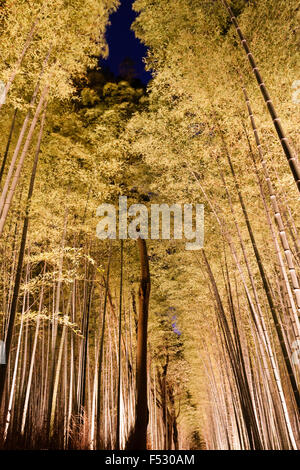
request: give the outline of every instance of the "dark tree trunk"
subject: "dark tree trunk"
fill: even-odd
[[[136,407],[136,416],[134,428],[132,433],[128,440],[127,448],[131,450],[139,450],[146,449],[147,443],[147,428],[149,415],[147,397],[147,337],[148,315],[148,309],[150,293],[150,275],[147,249],[145,240],[138,238],[138,243],[140,255],[141,267],[141,279],[139,291],[139,315],[138,322],[137,345],[136,383],[136,394],[137,398]]]
[[[118,385],[117,408],[117,417],[116,440],[116,449],[120,451],[121,441],[120,443],[121,418],[120,414],[121,410],[121,398],[122,362],[122,303],[123,281],[123,240],[121,240],[120,270],[120,285],[119,308],[119,327],[118,350]]]

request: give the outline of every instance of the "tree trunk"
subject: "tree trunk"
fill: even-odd
[[[140,253],[141,269],[141,281],[139,291],[139,314],[138,323],[137,344],[136,385],[136,394],[137,398],[136,407],[136,416],[134,429],[128,441],[127,448],[131,450],[141,450],[146,449],[147,445],[148,406],[147,401],[147,337],[148,315],[148,311],[150,292],[150,275],[147,249],[145,240],[138,238],[138,244]]]

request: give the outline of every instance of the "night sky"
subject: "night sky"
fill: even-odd
[[[134,33],[130,28],[137,14],[132,9],[133,0],[121,0],[121,4],[118,9],[110,18],[111,25],[107,29],[106,37],[109,47],[109,56],[107,60],[101,61],[103,65],[108,67],[115,76],[119,76],[119,68],[120,64],[124,59],[129,57],[135,62],[136,78],[138,78],[145,84],[147,84],[151,77],[150,73],[145,71],[142,58],[146,55],[146,47],[135,37]]]

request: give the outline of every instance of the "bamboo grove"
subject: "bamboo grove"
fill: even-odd
[[[137,15],[131,29],[147,47],[146,67],[154,76],[146,88],[128,72],[117,78],[99,67],[99,59],[109,54],[105,33],[111,15],[119,6],[119,0],[17,0],[0,0],[1,80],[5,88],[0,105],[1,138],[0,185],[0,332],[0,449],[158,449],[295,450],[300,448],[300,258],[299,211],[300,165],[298,161],[300,102],[297,86],[300,79],[300,6],[298,0],[135,0],[132,5]],[[187,251],[182,240],[101,240],[96,237],[97,207],[102,203],[116,204],[121,194],[132,204],[205,204],[205,241],[203,250]]]

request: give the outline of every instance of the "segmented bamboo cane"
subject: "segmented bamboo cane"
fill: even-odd
[[[222,1],[230,16],[231,21],[235,27],[247,56],[265,102],[277,133],[285,155],[289,164],[292,173],[298,189],[300,192],[300,170],[297,159],[291,148],[288,140],[281,124],[280,119],[277,114],[267,89],[265,84],[261,76],[258,68],[244,36],[239,26],[236,18],[232,10],[228,4],[227,0],[222,0]]]
[[[19,57],[12,73],[5,87],[5,94],[6,96],[19,70],[24,58],[27,51],[31,43],[38,26],[40,19],[36,18],[32,25],[21,53]],[[0,110],[2,106],[3,106],[4,102],[0,100]]]
[[[264,171],[264,174],[268,189],[272,207],[278,230],[282,246],[285,256],[292,283],[293,291],[294,292],[297,305],[298,313],[294,315],[294,320],[296,327],[297,340],[300,335],[300,324],[299,320],[300,310],[300,288],[294,262],[285,228],[277,200],[277,196],[273,186],[264,155],[259,135],[251,105],[245,86],[242,87],[246,103],[251,124],[255,138],[255,140],[261,163]]]
[[[270,359],[275,380],[285,416],[286,422],[288,428],[291,441],[293,448],[297,449],[294,433],[292,428],[287,406],[277,365],[275,360],[265,322],[263,317],[258,317],[247,286],[242,268],[233,242],[226,227],[225,221],[221,220],[207,195],[194,172],[192,170],[192,173],[198,182],[199,186],[210,206],[220,226],[221,230],[229,244],[243,284],[251,310],[255,316],[256,321],[255,322],[259,330]],[[292,384],[293,393],[297,392],[297,386]],[[295,386],[296,390],[294,391]]]
[[[43,91],[33,119],[31,124],[25,144],[17,167],[13,178],[11,186],[4,204],[3,209],[0,220],[0,237],[1,237],[8,212],[12,201],[17,184],[18,183],[22,167],[31,142],[36,125],[44,104],[46,100],[48,91],[48,87],[45,87]]]

